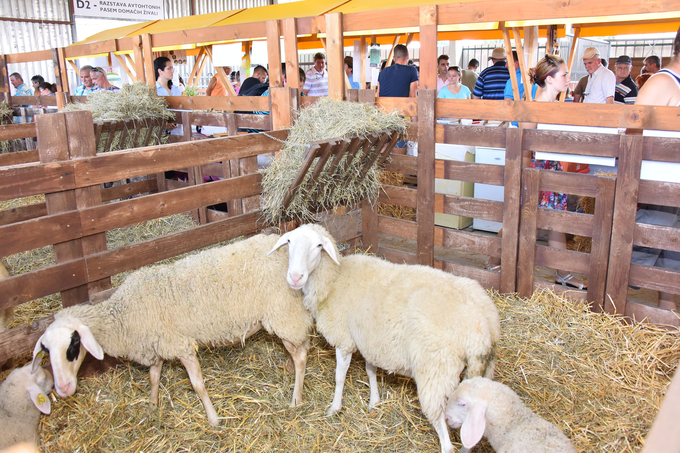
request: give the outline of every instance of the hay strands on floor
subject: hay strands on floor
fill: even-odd
[[[290,187],[283,203],[284,210],[290,205],[297,193],[299,193],[296,203],[308,203],[313,206],[320,206],[324,203],[318,198],[323,193],[325,198],[330,199],[333,192],[340,186],[348,190],[360,186],[370,169],[376,164],[379,168],[383,165],[400,136],[397,130],[376,135],[372,135],[364,138],[354,137],[350,140],[335,139],[313,142],[305,154],[303,164]],[[326,186],[323,182],[317,184],[317,181],[338,181],[333,187],[328,187],[329,193],[325,193]],[[317,161],[311,174],[304,183],[310,168],[315,160]],[[334,157],[329,165],[330,156]]]

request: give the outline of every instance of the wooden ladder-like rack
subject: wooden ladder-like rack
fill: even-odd
[[[355,137],[349,140],[345,139],[335,139],[313,142],[305,154],[303,163],[288,191],[283,203],[283,211],[289,206],[296,193],[300,191],[303,201],[317,206],[316,197],[323,192],[325,188],[323,183],[316,184],[325,172],[333,181],[337,178],[343,179],[340,183],[336,184],[326,196],[330,198],[336,187],[349,185],[358,186],[364,179],[373,165],[382,166],[385,162],[401,134],[397,130],[363,138]],[[313,162],[318,158],[318,160],[307,182],[303,188],[302,184]],[[359,173],[356,178],[347,170],[352,166],[358,164]],[[348,157],[340,166],[344,156]],[[330,165],[326,165],[331,158]]]

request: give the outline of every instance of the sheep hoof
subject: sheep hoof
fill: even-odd
[[[332,416],[336,414],[338,412],[339,408],[331,407],[327,412],[327,416]]]

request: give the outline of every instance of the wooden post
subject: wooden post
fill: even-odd
[[[127,63],[123,56],[116,54],[114,54],[114,55],[120,64],[122,68],[128,75],[133,82],[136,81],[136,76],[135,76],[127,65]]]
[[[67,94],[70,92],[69,87],[67,70],[64,49],[63,47],[57,48],[57,53],[59,65],[59,71],[61,82],[61,91]]]
[[[0,92],[10,93],[10,86],[9,75],[7,66],[7,62],[6,55],[0,53]]]
[[[607,270],[609,266],[609,259],[615,196],[616,178],[600,176],[597,181],[597,188],[593,228],[592,244],[587,295],[587,300],[593,302],[592,310],[596,312],[603,312],[606,295]]]
[[[540,179],[540,170],[527,168],[523,170],[522,177],[522,199],[521,224],[519,234],[519,249],[518,262],[517,293],[522,297],[528,298],[533,294],[534,286],[534,272],[536,251],[537,223],[537,219]],[[504,238],[508,235],[504,232]],[[502,251],[505,252],[505,246]]]
[[[547,46],[546,50],[549,55],[554,55],[554,43],[557,38],[557,25],[548,25],[546,30],[547,36]],[[526,30],[525,26],[525,43],[527,37]]]
[[[529,77],[528,70],[525,59],[521,38],[518,27],[513,27],[512,29],[515,42],[515,47],[517,51],[523,83],[525,90],[525,96],[527,101],[533,100],[531,84]]]
[[[146,81],[149,86],[155,87],[156,80],[155,73],[153,65],[153,53],[150,34],[146,33],[142,35],[142,45],[144,66],[146,74]]]
[[[510,78],[513,91],[514,99],[516,101],[521,101],[520,94],[516,74],[514,67],[514,58],[512,54],[512,46],[508,30],[504,23],[502,23],[501,26],[502,33],[506,49],[507,59],[507,63],[510,74]]]
[[[614,205],[613,226],[609,261],[610,265],[607,280],[605,307],[606,313],[625,313],[635,225],[638,198],[643,147],[643,136],[638,136],[620,135],[619,164]]]
[[[367,47],[366,36],[361,37],[360,49],[358,70],[360,71],[360,89],[366,89],[366,67]],[[355,71],[357,68],[357,62],[355,58],[353,63]]]
[[[577,26],[574,30],[574,37],[567,62],[568,70],[567,77],[570,77],[573,68],[575,52],[580,34],[581,28]],[[566,96],[566,92],[561,93],[559,98],[560,102],[563,102]]]
[[[299,72],[297,36],[297,27],[295,18],[287,18],[282,21],[283,28],[284,44],[286,60],[286,78],[288,87],[301,89],[299,78]]]
[[[194,85],[194,80],[202,61],[205,57],[207,46],[202,46],[199,51],[199,53],[197,56],[188,80],[187,82],[187,86]]]
[[[74,112],[36,116],[36,129],[41,163],[57,162],[82,157],[90,157],[96,155],[96,148],[92,115],[89,111]],[[101,194],[99,185],[45,195],[48,215],[69,211],[83,209],[101,204]],[[53,245],[57,263],[67,261],[107,250],[105,232],[78,239]],[[90,294],[111,288],[110,277],[62,292],[62,305],[66,307],[87,301]]]
[[[272,130],[289,129],[293,123],[293,115],[292,111],[293,101],[293,96],[297,95],[292,93],[294,89],[286,88],[270,88],[271,106]]]
[[[503,230],[501,258],[501,293],[514,293],[517,286],[517,278],[518,244],[520,216],[520,198],[522,183],[521,179],[522,171],[523,139],[524,129],[508,128],[506,134],[506,148],[504,174]]]
[[[527,68],[535,67],[538,60],[538,41],[539,35],[538,26],[525,26],[524,29],[524,45],[525,59],[527,63]],[[555,27],[555,31],[557,26],[552,26]],[[555,35],[556,37],[556,30]]]
[[[226,72],[223,67],[215,65],[216,74],[220,81],[223,85],[228,93],[229,96],[236,96],[235,91],[230,81],[229,76]],[[201,49],[204,49],[207,56],[214,65],[214,61],[212,55],[212,46],[206,46]],[[197,79],[195,84],[199,83]],[[201,67],[202,70],[202,64]]]
[[[421,89],[434,90],[436,95],[438,66],[437,63],[437,6],[420,6],[420,13],[420,87]]]
[[[435,112],[436,90],[436,84],[434,89],[418,89],[418,146],[417,175],[418,179],[417,196],[417,256],[418,264],[434,266],[434,186],[435,180],[434,176],[435,164],[435,136],[436,116]]]
[[[377,202],[372,205],[366,199],[361,204],[362,212],[362,245],[363,249],[372,253],[377,253],[378,249],[378,223]],[[375,104],[375,91],[363,89],[350,89],[348,99],[352,102],[362,102]]]
[[[278,20],[271,20],[266,22],[267,45],[269,69],[269,84],[270,88],[283,86],[283,75],[281,69],[281,51],[280,46],[281,28]]]
[[[137,35],[132,37],[133,43],[134,60],[135,64],[135,72],[137,76],[137,80],[146,82],[148,77],[145,74],[144,67],[145,69],[144,61],[142,44],[142,40],[141,36]]]
[[[343,50],[344,46],[342,13],[325,14],[326,23],[327,43],[328,90],[328,94],[330,98],[340,100],[344,99],[345,81],[345,74],[343,66],[344,62],[344,54]]]

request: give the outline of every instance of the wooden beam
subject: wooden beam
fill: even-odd
[[[7,56],[3,54],[0,54],[0,92],[10,94],[10,86],[9,75],[7,65]],[[11,106],[10,99],[2,99],[6,101]]]
[[[153,53],[150,34],[146,33],[142,35],[142,45],[144,65],[145,70],[146,74],[146,81],[149,86],[155,87],[156,81],[155,73],[153,63]]]
[[[250,41],[246,41],[242,43],[242,48],[248,62],[249,62],[249,66],[246,68],[246,75],[249,77],[253,75],[250,73],[252,64],[251,57],[252,49],[252,45]]]
[[[121,55],[115,54],[114,54],[116,58],[119,62],[121,66],[125,71],[133,82],[137,80],[135,75],[132,72],[128,66],[126,61]]]
[[[420,50],[420,89],[436,90],[437,86],[437,75],[438,71],[437,58],[437,26],[438,22],[437,11],[438,6],[422,6],[419,10],[420,41],[421,45]]]
[[[193,81],[194,81],[197,72],[201,62],[203,58],[205,58],[206,51],[206,47],[202,46],[199,51],[194,64],[189,78],[187,82],[187,86],[194,85]]]
[[[367,48],[367,44],[366,37],[362,36],[360,43],[359,63],[358,66],[356,58],[353,63],[354,68],[356,71],[357,65],[360,72],[360,89],[366,89],[366,68]]]
[[[533,100],[531,84],[529,77],[528,70],[525,59],[523,47],[521,38],[518,27],[513,27],[512,29],[515,42],[515,46],[517,51],[523,83],[525,90],[525,96],[527,101]]]
[[[134,62],[135,72],[137,76],[137,80],[146,82],[148,77],[145,73],[144,68],[144,61],[142,43],[141,36],[133,36],[133,42]]]
[[[574,29],[574,37],[567,62],[568,68],[567,76],[569,79],[574,65],[574,61],[575,51],[577,47],[578,41],[580,35],[581,29],[579,26]],[[563,102],[566,96],[566,92],[560,94],[560,99],[559,97],[560,102]]]
[[[525,56],[528,68],[535,67],[537,63],[538,47],[538,37],[539,32],[538,30],[538,26],[525,26],[524,29],[524,44]]]
[[[281,69],[281,52],[280,43],[281,31],[280,22],[277,20],[271,20],[266,22],[267,38],[267,46],[269,69],[269,87],[283,87],[283,75]]]
[[[79,69],[76,65],[73,60],[67,60],[67,62],[74,70],[77,75],[79,75]]]
[[[435,179],[434,175],[435,163],[435,137],[436,115],[435,110],[436,87],[432,89],[418,89],[418,142],[419,148],[417,177],[418,175],[418,186],[417,201],[418,223],[417,254],[418,264],[430,266],[434,266],[434,189]],[[421,38],[423,35],[421,26]],[[436,51],[436,40],[434,50]]]
[[[344,43],[342,25],[342,13],[332,13],[326,15],[327,53],[328,81],[328,96],[333,99],[344,100],[344,86],[346,75],[344,71]]]
[[[408,33],[405,45],[408,47],[411,43],[415,35],[414,33]]]
[[[501,23],[500,26],[502,32],[506,50],[508,66],[512,88],[513,90],[514,100],[521,100],[520,95],[519,88],[516,75],[516,71],[514,69],[514,58],[512,54],[512,46],[508,30],[504,23]]]
[[[194,78],[194,85],[198,85],[198,81],[199,81],[205,66],[205,64],[208,59],[207,54],[205,54],[202,59]],[[225,88],[226,90],[226,85]]]
[[[300,89],[299,72],[297,41],[297,30],[295,18],[286,18],[288,19],[283,19],[282,24],[286,62],[286,74],[287,86],[290,88],[296,88]]]

